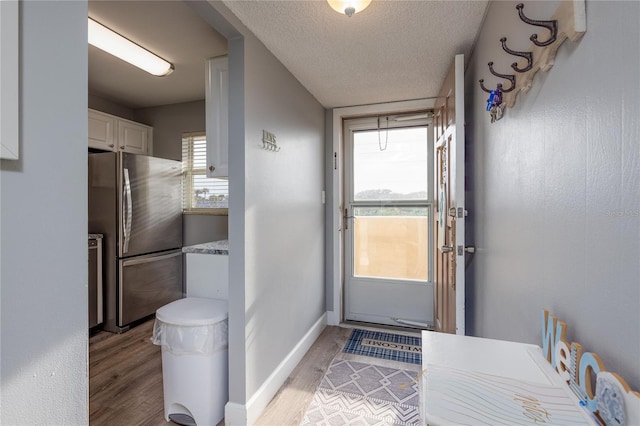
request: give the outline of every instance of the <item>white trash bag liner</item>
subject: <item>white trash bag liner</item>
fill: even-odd
[[[211,324],[205,325],[197,325],[191,326],[170,324],[156,319],[154,325],[152,343],[162,347],[162,350],[166,350],[175,355],[195,354],[210,355],[218,351],[227,350],[228,346],[228,319]]]

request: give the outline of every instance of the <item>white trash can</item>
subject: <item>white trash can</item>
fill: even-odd
[[[152,342],[162,347],[162,363],[165,419],[179,424],[205,426],[214,426],[224,418],[224,406],[228,400],[228,306],[225,300],[197,298],[184,298],[157,309]]]

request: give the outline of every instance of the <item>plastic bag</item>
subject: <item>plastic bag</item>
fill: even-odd
[[[210,355],[218,351],[224,350],[228,349],[228,319],[209,325],[187,326],[181,326],[165,323],[156,319],[154,325],[152,342],[175,355],[188,354],[195,354]]]

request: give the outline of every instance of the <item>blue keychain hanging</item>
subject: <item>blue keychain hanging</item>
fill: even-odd
[[[502,84],[498,82],[496,89],[491,91],[489,97],[487,101],[486,111],[490,113],[491,119],[491,123],[501,119],[503,116],[504,109],[504,105],[502,102]]]

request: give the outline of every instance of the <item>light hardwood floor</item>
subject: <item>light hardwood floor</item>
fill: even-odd
[[[164,420],[161,360],[161,352],[159,347],[152,344],[150,340],[154,321],[150,320],[120,335],[106,332],[100,332],[89,339],[89,421],[91,426],[124,425],[139,425],[152,426],[173,424]]]
[[[150,342],[154,321],[150,320],[120,335],[100,331],[89,339],[89,404],[90,426],[127,425],[163,426],[173,424],[164,420],[161,360],[161,349]],[[295,425],[299,424],[318,384],[322,378],[335,354],[339,352],[348,338],[350,330],[337,327],[327,327],[311,348],[258,420],[255,425]]]
[[[333,358],[340,352],[351,333],[350,329],[332,326],[327,326],[287,379],[281,388],[256,422],[256,426],[299,425],[318,385],[326,372]]]
[[[150,320],[120,335],[104,332],[100,332],[89,339],[89,373],[90,379],[89,412],[91,426],[124,425],[164,426],[174,424],[164,421],[161,358],[161,349],[150,342],[154,321]],[[349,328],[327,326],[292,373],[256,422],[256,426],[280,426],[299,425],[318,385],[335,356],[357,360],[357,356],[340,353],[351,332]],[[396,368],[402,367],[401,363],[386,361]],[[384,360],[376,360],[376,364],[384,365]]]

